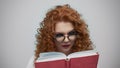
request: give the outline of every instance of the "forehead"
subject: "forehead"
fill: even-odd
[[[61,21],[63,22],[57,22],[55,26],[55,32],[59,32],[66,33],[74,29],[74,28],[71,22],[65,22]]]

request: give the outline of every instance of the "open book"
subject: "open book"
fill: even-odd
[[[76,52],[72,53],[67,56],[63,53],[59,52],[48,52],[42,53],[40,54],[40,58],[37,59],[35,63],[35,68],[97,68],[98,61],[99,55],[96,50],[87,50],[89,51],[84,51]]]

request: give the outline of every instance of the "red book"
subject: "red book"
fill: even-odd
[[[64,54],[60,52],[48,52],[42,53],[40,54],[40,58],[37,59],[35,63],[35,68],[97,68],[98,61],[99,55],[96,50],[88,50],[90,51],[86,51],[76,52],[72,53],[67,56]]]

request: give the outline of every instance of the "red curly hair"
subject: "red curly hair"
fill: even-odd
[[[35,61],[38,58],[40,53],[45,52],[56,51],[56,47],[54,41],[54,37],[53,39],[55,32],[55,27],[56,23],[60,21],[64,21],[71,22],[74,27],[75,31],[79,32],[78,33],[74,46],[72,48],[72,52],[82,51],[85,50],[89,50],[93,49],[92,47],[92,43],[89,37],[89,32],[87,27],[88,27],[85,22],[81,19],[81,15],[75,10],[72,8],[67,4],[67,5],[60,6],[62,5],[57,6],[49,11],[48,12],[46,15],[46,16],[42,22],[41,21],[40,28],[38,28],[38,34],[36,36],[37,41],[35,53],[35,58],[36,56]]]

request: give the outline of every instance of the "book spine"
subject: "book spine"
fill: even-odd
[[[70,68],[70,59],[66,58],[66,65],[65,63],[66,67],[66,68]]]

